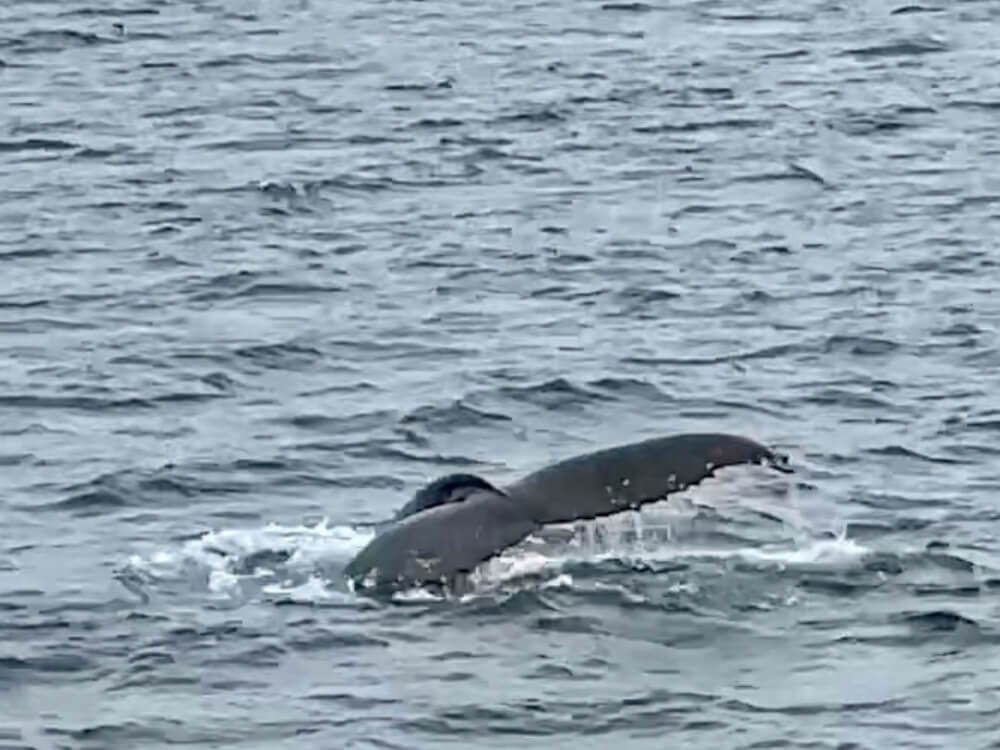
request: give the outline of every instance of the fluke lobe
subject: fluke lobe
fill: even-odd
[[[372,539],[347,566],[344,573],[356,589],[391,590],[430,583],[449,584],[487,560],[519,542],[544,525],[597,518],[640,507],[690,487],[713,475],[718,468],[740,464],[764,464],[789,474],[788,458],[753,440],[741,436],[719,433],[690,433],[650,439],[569,458],[543,468],[502,489],[473,474],[453,474],[442,477],[422,488],[397,514],[394,521]]]

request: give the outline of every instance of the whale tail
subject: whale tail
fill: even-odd
[[[714,433],[674,435],[608,449],[565,460],[535,472],[502,490],[474,475],[448,475],[429,484],[398,512],[396,521],[370,541],[347,566],[344,573],[356,588],[369,588],[376,591],[432,583],[446,584],[458,575],[472,572],[478,565],[514,545],[545,524],[591,519],[634,509],[692,487],[723,467],[741,464],[764,464],[786,473],[792,472],[787,457],[744,437]]]
[[[758,442],[740,436],[717,433],[690,433],[652,439],[602,450],[564,460],[528,475],[506,489],[509,496],[522,500],[538,523],[548,524],[591,519],[635,509],[691,487],[714,475],[718,469],[741,464],[762,464],[786,473],[792,472],[787,457]]]
[[[444,504],[463,501],[476,491],[484,491],[504,494],[500,490],[478,475],[463,473],[456,473],[443,476],[429,483],[416,492],[412,499],[396,512],[395,518],[398,520],[409,516]]]

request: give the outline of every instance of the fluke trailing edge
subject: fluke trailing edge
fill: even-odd
[[[791,473],[787,457],[745,437],[716,433],[691,433],[651,439],[573,457],[541,469],[501,490],[475,474],[455,474],[442,477],[422,488],[397,514],[395,519],[350,561],[344,572],[356,587],[388,589],[431,583],[447,583],[517,543],[544,525],[601,517],[640,507],[692,486],[713,475],[718,468],[740,464],[763,464]]]

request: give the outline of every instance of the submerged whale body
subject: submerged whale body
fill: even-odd
[[[749,438],[719,433],[691,433],[651,439],[568,458],[532,473],[501,490],[475,474],[448,474],[425,486],[397,512],[394,521],[372,539],[347,566],[344,573],[356,589],[388,590],[431,583],[449,584],[545,525],[592,519],[634,509],[690,487],[713,475],[718,468],[740,464],[763,464],[789,473],[788,458]]]

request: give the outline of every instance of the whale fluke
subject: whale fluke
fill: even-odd
[[[692,486],[713,475],[716,469],[739,464],[767,464],[785,472],[790,471],[786,457],[753,440],[733,435],[714,433],[690,433],[652,439],[593,452],[561,461],[526,476],[506,489],[507,493],[531,508],[531,515],[540,525],[596,518],[640,507]]]
[[[483,491],[501,493],[498,489],[481,477],[473,474],[463,473],[457,473],[440,477],[419,490],[410,501],[397,511],[396,516],[397,520],[434,507],[444,504],[464,501],[472,492]]]
[[[719,433],[691,433],[651,439],[569,458],[532,473],[501,490],[472,474],[449,475],[429,484],[397,513],[397,520],[382,531],[349,563],[344,572],[357,588],[391,589],[431,583],[446,584],[520,541],[544,525],[597,518],[637,508],[693,486],[710,477],[720,468],[740,464],[765,464],[783,472],[792,472],[786,457],[749,438]]]

